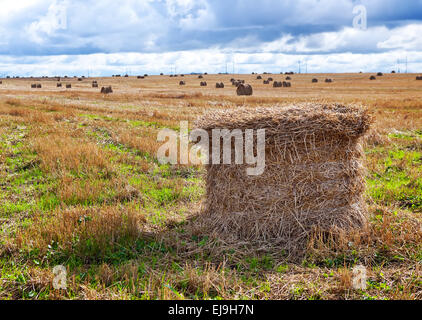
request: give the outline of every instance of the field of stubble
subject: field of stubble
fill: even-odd
[[[192,74],[184,77],[150,76],[144,79],[130,78],[62,79],[62,83],[72,83],[72,89],[58,88],[54,79],[3,79],[0,85],[0,299],[422,299],[422,81],[415,81],[416,75],[386,74],[370,82],[368,74],[291,75],[292,88],[274,88],[256,79],[256,75],[205,75],[202,80]],[[227,249],[225,256],[214,252],[213,240],[189,228],[189,219],[200,211],[204,193],[204,169],[200,167],[162,165],[156,160],[157,132],[163,128],[178,129],[180,120],[192,121],[209,109],[285,105],[303,101],[322,101],[364,104],[374,113],[375,122],[365,142],[367,177],[367,200],[370,210],[370,228],[339,243],[329,243],[310,238],[307,256],[298,264],[268,252],[257,254]],[[368,269],[367,290],[354,290],[352,286],[352,268],[360,263]],[[243,79],[255,89],[252,97],[237,97],[229,78]],[[55,290],[52,284],[56,264],[67,267],[67,290]],[[100,86],[111,85],[115,93],[104,95],[91,86],[91,80],[97,80]],[[262,75],[283,81],[286,75]],[[225,89],[215,89],[216,81],[224,81]],[[31,89],[30,84],[42,82],[42,89]],[[207,81],[208,87],[199,87],[199,81]],[[325,78],[332,78],[334,83],[324,83]],[[186,81],[186,86],[179,86],[180,79]],[[315,76],[320,83],[310,83]]]

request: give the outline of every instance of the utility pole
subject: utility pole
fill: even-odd
[[[301,62],[299,59],[298,64],[299,68],[299,72],[298,72],[300,75],[301,71]]]

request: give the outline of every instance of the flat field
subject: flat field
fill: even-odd
[[[0,86],[0,299],[422,299],[422,81],[416,81],[416,74],[384,74],[371,82],[369,74],[293,74],[290,88],[275,88],[256,79],[257,75],[206,75],[200,80],[197,75],[137,77],[69,79],[62,78],[63,88],[56,88],[57,79],[2,79]],[[306,256],[300,261],[291,261],[287,253],[226,249],[222,255],[215,240],[190,227],[190,219],[200,213],[204,194],[204,168],[196,166],[172,166],[159,164],[155,156],[160,145],[156,140],[158,131],[163,128],[178,130],[181,119],[192,121],[210,109],[264,106],[284,106],[304,101],[354,103],[367,106],[375,118],[371,131],[365,139],[366,197],[370,213],[369,229],[333,242],[310,237]],[[360,264],[367,268],[367,290],[353,290],[353,267]],[[58,265],[66,266],[67,290],[53,289],[53,268]],[[230,78],[243,79],[254,87],[253,97],[238,97]],[[111,84],[114,93],[106,95],[100,94],[100,87]],[[261,76],[284,82],[286,75],[272,74]],[[215,89],[216,82],[224,82],[225,89]],[[31,83],[41,83],[43,88],[31,89]],[[99,88],[92,88],[91,81],[98,80]],[[207,81],[208,87],[200,87],[200,81]],[[333,78],[333,83],[324,83],[325,78]],[[319,83],[312,83],[312,78],[319,78]],[[64,88],[67,83],[73,84],[71,89]],[[181,80],[186,82],[185,86],[178,85]]]

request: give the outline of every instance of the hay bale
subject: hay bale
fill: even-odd
[[[274,88],[279,87],[283,87],[283,83],[281,82],[275,81],[273,84],[273,86]]]
[[[383,73],[382,72],[378,72],[377,75],[378,76],[383,76]]]
[[[198,79],[202,79],[203,77],[204,76],[200,75],[199,74]]]
[[[31,88],[37,88],[37,85],[35,84],[31,84]]]
[[[263,83],[264,84],[268,84],[271,83],[267,80],[264,80]]]
[[[262,80],[262,76],[259,75],[259,77],[258,75],[256,79],[258,80]]]
[[[92,83],[92,87],[94,88],[98,88],[99,84],[98,86],[98,83],[94,82],[96,83]]]
[[[66,89],[68,89],[72,88],[71,84],[66,84]]]
[[[291,83],[289,82],[283,81],[283,87],[291,87]]]
[[[186,85],[185,81],[180,81],[179,84],[181,86]]]
[[[83,79],[82,78],[78,78],[78,81],[83,81]]]
[[[314,78],[312,79],[312,83],[318,83],[318,79]]]
[[[367,211],[364,197],[365,181],[365,171],[361,163],[363,152],[361,145],[361,137],[368,131],[371,121],[371,117],[366,109],[357,106],[327,105],[309,103],[282,108],[278,107],[211,111],[196,122],[196,127],[204,129],[211,135],[213,129],[240,129],[244,133],[245,129],[265,129],[265,169],[261,176],[248,176],[246,169],[254,166],[246,164],[213,164],[211,155],[210,164],[206,166],[207,171],[206,184],[207,193],[204,212],[199,215],[196,222],[203,233],[214,235],[227,244],[250,244],[258,248],[272,248],[285,250],[292,256],[304,254],[308,238],[314,231],[327,232],[343,232],[364,227],[367,222]],[[210,138],[210,151],[214,147]],[[255,147],[257,138],[255,133],[254,142]]]
[[[376,78],[373,74],[370,78],[370,80],[376,80]]]
[[[204,82],[200,82],[200,86],[205,87],[203,86],[207,86],[207,82],[203,81]]]
[[[416,80],[422,80],[422,76],[416,76]]]
[[[237,86],[237,91],[236,91],[238,96],[240,96],[244,95],[249,96],[253,94],[253,90],[251,85],[247,84],[244,84],[242,83]]]
[[[291,80],[291,78],[292,77],[288,76],[287,75],[286,80]]]
[[[106,94],[113,93],[112,87],[110,86],[106,86],[108,87],[103,87],[101,88],[101,92],[102,94]]]
[[[273,78],[269,77],[267,80],[270,82],[274,81],[273,80]]]
[[[327,78],[326,80],[325,78],[325,82],[328,83],[332,83],[332,79]]]
[[[36,87],[37,88],[42,88],[42,85],[41,84],[37,84]]]
[[[61,88],[62,87],[62,83],[57,83],[57,88]]]
[[[224,88],[224,83],[220,82],[221,83],[216,83],[216,88]]]
[[[3,83],[0,79],[0,84],[4,84]]]

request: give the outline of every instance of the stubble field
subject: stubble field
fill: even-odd
[[[422,81],[415,81],[416,74],[385,74],[370,82],[368,74],[293,74],[290,88],[275,88],[256,79],[257,75],[206,75],[200,80],[197,75],[112,78],[60,79],[64,87],[56,88],[56,79],[2,79],[0,86],[0,299],[422,299]],[[221,255],[218,240],[203,234],[189,222],[200,213],[205,189],[203,167],[161,165],[156,158],[158,131],[164,128],[178,130],[180,121],[188,120],[191,126],[196,118],[211,109],[265,106],[284,106],[305,101],[364,104],[374,114],[372,130],[365,139],[366,197],[370,213],[369,229],[332,242],[310,237],[306,256],[300,261],[292,261],[287,254],[226,248]],[[354,290],[352,284],[352,268],[360,264],[366,266],[368,273],[367,290]],[[67,271],[67,290],[53,289],[53,267],[64,265]],[[242,79],[253,86],[254,96],[238,97],[230,78]],[[287,75],[265,74],[261,77],[283,82]],[[106,95],[100,94],[100,87],[111,84],[114,93]],[[31,83],[42,83],[42,89],[31,89]],[[225,89],[215,89],[216,82],[224,82]],[[91,81],[98,80],[99,88],[92,88]],[[200,81],[207,81],[208,87],[200,87]],[[332,78],[334,83],[324,83],[325,78]],[[72,89],[64,89],[66,83],[72,83]],[[186,82],[185,86],[178,85],[181,80]],[[318,77],[319,83],[310,82]]]

